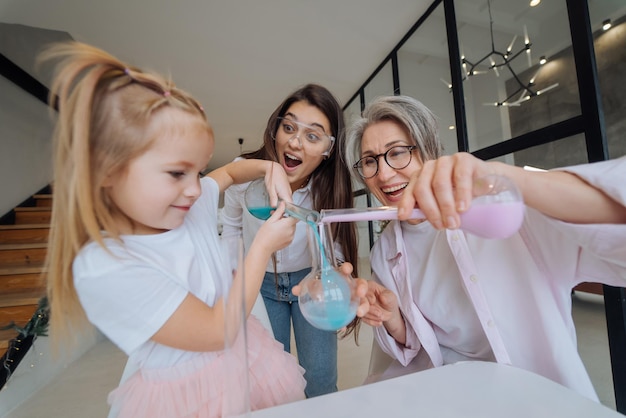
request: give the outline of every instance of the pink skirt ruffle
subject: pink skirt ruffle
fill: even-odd
[[[247,322],[247,343],[248,347],[247,366],[243,348],[244,344],[243,334],[227,351],[205,353],[192,361],[165,369],[141,369],[120,386],[109,394],[108,400],[113,411],[118,411],[118,418],[160,417],[167,418],[191,417],[198,418],[220,417],[241,414],[249,410],[255,410],[304,399],[304,390],[306,383],[303,377],[304,371],[298,364],[294,356],[284,351],[281,344],[275,340],[254,316],[250,316]],[[250,393],[246,394],[246,379],[249,383]]]

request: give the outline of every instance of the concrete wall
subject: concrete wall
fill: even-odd
[[[47,106],[9,81],[4,78],[0,77],[0,147],[0,216],[4,215],[14,207],[48,184],[52,178],[51,137],[52,125]]]
[[[626,155],[626,140],[624,136],[626,129],[626,85],[623,80],[626,69],[626,24],[622,18],[621,23],[616,21],[612,30],[597,34],[594,44],[601,92],[609,154],[610,159]],[[542,87],[556,83],[560,85],[543,96],[534,97],[519,107],[509,109],[512,135],[516,136],[581,114],[576,75],[571,46],[556,54],[541,72]],[[545,169],[583,163],[587,162],[584,134],[580,134],[575,136],[514,153],[516,165],[531,165]],[[508,82],[507,89],[515,88],[515,83]],[[527,71],[533,73],[538,70],[534,68]]]
[[[12,82],[1,76],[0,78],[0,217],[48,184],[52,179],[51,135],[53,127],[53,118],[47,106]],[[53,67],[49,65],[37,67],[36,58],[42,47],[51,42],[73,39],[70,35],[64,32],[35,28],[23,25],[0,23],[0,53],[43,84],[49,86]]]

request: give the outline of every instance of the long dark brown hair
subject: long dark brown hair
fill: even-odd
[[[329,120],[331,133],[336,139],[335,144],[328,157],[323,160],[313,172],[310,179],[313,205],[313,210],[348,208],[353,207],[353,192],[350,174],[343,157],[345,137],[345,123],[342,109],[335,97],[325,87],[315,84],[307,84],[290,94],[275,110],[269,117],[264,134],[262,147],[255,151],[242,154],[242,158],[278,161],[278,156],[275,145],[275,138],[279,125],[280,120],[294,103],[304,102],[319,109]],[[340,244],[346,261],[350,262],[354,266],[353,275],[358,278],[358,249],[356,229],[354,223],[335,223],[332,227],[333,239]],[[356,321],[349,325],[343,336],[347,335],[354,331],[357,338],[358,328]]]

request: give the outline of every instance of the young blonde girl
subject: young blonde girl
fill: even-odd
[[[50,93],[59,110],[55,141],[54,204],[47,264],[52,336],[59,341],[66,341],[91,323],[126,353],[138,369],[109,395],[109,403],[120,417],[220,417],[227,388],[223,384],[228,356],[224,356],[226,317],[224,307],[227,298],[219,284],[225,274],[217,230],[218,193],[230,185],[264,176],[273,201],[292,199],[289,184],[281,167],[269,161],[247,160],[229,164],[202,177],[214,149],[213,133],[202,108],[192,97],[161,76],[129,66],[97,48],[74,42],[52,46],[40,58],[59,60],[58,71]],[[234,380],[242,382],[249,376],[251,409],[257,409],[304,398],[305,381],[294,357],[285,352],[253,315],[247,320],[249,368]],[[283,217],[282,204],[259,232],[245,258],[245,315],[249,315],[264,275],[264,268],[273,252],[287,245],[293,237],[296,220]]]

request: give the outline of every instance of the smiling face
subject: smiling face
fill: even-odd
[[[422,167],[422,163],[416,151],[412,151],[412,155],[410,163],[402,169],[391,168],[386,162],[383,156],[378,157],[378,173],[372,177],[364,180],[367,187],[384,206],[396,206],[409,182],[411,174]],[[361,141],[361,157],[382,155],[394,146],[406,146],[415,145],[415,142],[397,121],[385,120],[371,125],[364,130]]]
[[[331,141],[324,137],[320,143],[314,143],[306,139],[304,135],[318,132],[325,136],[332,135],[329,120],[320,109],[303,101],[299,101],[292,104],[282,118],[298,123],[280,124],[275,135],[275,144],[278,160],[284,169],[294,191],[304,185],[311,174],[324,159],[323,153],[328,150],[328,146],[319,146]],[[297,127],[298,131],[294,132]]]
[[[148,150],[130,162],[124,171],[108,176],[104,185],[112,201],[125,216],[120,215],[115,218],[121,234],[154,234],[180,226],[193,203],[197,200],[201,192],[199,180],[200,173],[205,169],[212,155],[214,144],[213,137],[205,122],[198,117],[177,109],[170,108],[161,111],[151,122],[148,134],[155,136],[152,144]]]

